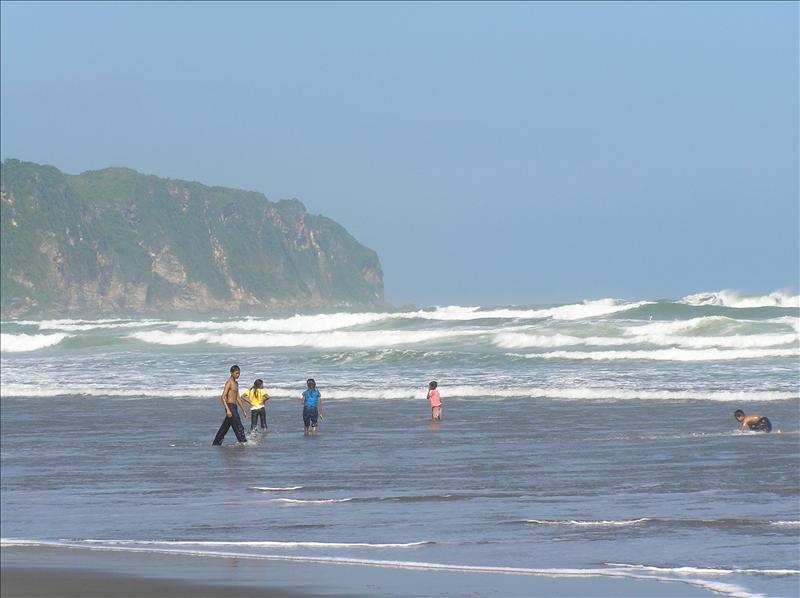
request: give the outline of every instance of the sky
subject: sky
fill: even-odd
[[[262,192],[271,200],[298,198],[309,211],[331,217],[379,255],[383,266],[387,301],[397,305],[484,305],[556,303],[598,298],[657,299],[727,289],[758,295],[785,288],[796,293],[800,276],[800,211],[798,195],[798,2],[630,3],[389,3],[142,3],[1,2],[0,7],[0,157],[51,164],[70,174],[121,165],[147,174]]]

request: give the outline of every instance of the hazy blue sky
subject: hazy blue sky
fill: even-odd
[[[382,257],[388,299],[394,303],[439,304],[541,303],[603,297],[656,298],[729,288],[757,294],[798,286],[800,218],[798,200],[798,3],[485,3],[265,4],[247,3],[2,3],[1,156],[52,164],[69,173],[122,165],[150,174],[260,191],[272,199],[298,197],[310,210],[333,218]]]

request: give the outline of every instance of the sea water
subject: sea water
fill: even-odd
[[[468,573],[563,576],[652,577],[735,595],[797,596],[800,591],[800,318],[798,297],[780,293],[752,298],[714,292],[671,301],[586,301],[579,304],[490,308],[449,306],[417,310],[235,318],[54,320],[10,320],[2,323],[2,544],[20,543],[226,556],[464,572],[466,593]],[[242,367],[241,390],[261,377],[271,398],[267,405],[268,434],[252,433],[247,445],[238,445],[231,430],[222,449],[210,445],[224,414],[218,397],[232,364]],[[315,377],[322,394],[325,417],[316,436],[303,436],[301,395],[307,377]],[[774,433],[738,433],[733,410],[769,416]],[[437,379],[444,405],[443,422],[431,422],[425,387]]]

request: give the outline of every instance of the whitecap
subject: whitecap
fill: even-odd
[[[599,347],[647,344],[662,346],[673,346],[677,348],[732,348],[739,349],[777,347],[788,345],[798,345],[800,341],[797,334],[741,335],[710,337],[689,337],[652,334],[638,334],[628,331],[626,337],[577,337],[559,334],[551,335],[535,335],[520,333],[501,333],[494,336],[493,343],[503,349],[564,347],[573,346],[595,346]]]
[[[692,400],[761,402],[799,399],[798,393],[789,391],[751,390],[724,391],[695,389],[679,390],[668,390],[603,387],[510,387],[504,388],[475,385],[440,386],[445,396],[451,399],[467,399],[478,398],[484,400],[522,399],[526,398],[578,400]],[[93,398],[197,399],[219,397],[219,388],[210,386],[167,388],[138,387],[61,385],[54,387],[32,383],[11,383],[0,385],[0,396],[9,397],[52,398],[62,396],[79,396]],[[424,399],[427,388],[410,387],[359,388],[322,388],[324,399],[341,400],[385,400]],[[298,398],[297,388],[273,388],[267,390],[273,399]]]
[[[196,540],[178,541],[148,540],[117,540],[85,539],[80,542],[89,544],[142,546],[153,545],[169,547],[174,546],[220,547],[241,548],[307,548],[320,549],[343,548],[365,548],[374,549],[397,548],[411,548],[433,544],[433,541],[423,541],[404,543],[377,543],[355,542],[324,542],[302,541],[200,541]]]
[[[738,574],[746,574],[779,576],[787,576],[800,575],[800,570],[794,569],[765,569],[743,568],[702,567],[690,566],[668,567],[619,563],[605,563],[608,565],[621,570],[625,569],[630,570],[644,571],[660,573],[672,573],[680,575],[705,575],[724,576]]]
[[[70,336],[64,333],[44,334],[28,335],[30,334],[14,334],[0,333],[0,351],[5,352],[28,352],[38,350],[56,345]]]
[[[488,333],[481,330],[424,330],[416,331],[394,330],[352,331],[335,331],[322,334],[280,334],[266,333],[262,334],[230,333],[222,334],[154,331],[133,332],[129,337],[148,343],[168,346],[198,343],[216,344],[240,348],[289,347],[308,347],[321,349],[340,348],[368,348],[415,344],[468,336],[475,336]]]
[[[558,359],[604,361],[628,360],[672,361],[685,362],[708,361],[723,361],[745,359],[763,359],[775,357],[800,357],[800,350],[795,348],[789,349],[738,349],[722,350],[715,348],[710,348],[702,350],[670,348],[650,351],[645,350],[627,351],[556,351],[544,353],[520,354],[509,354],[509,356],[531,359]]]
[[[270,499],[270,502],[274,502],[293,505],[314,504],[330,504],[351,502],[353,498],[327,499],[301,499],[279,498]]]
[[[701,306],[720,306],[738,308],[776,307],[793,308],[800,308],[800,295],[793,295],[784,291],[777,291],[761,296],[745,296],[735,291],[729,290],[723,290],[718,292],[704,292],[685,297],[679,302],[690,305]]]
[[[639,519],[621,520],[546,520],[530,519],[524,520],[525,523],[539,525],[573,526],[578,527],[613,527],[637,525],[653,521],[649,518],[637,518]]]

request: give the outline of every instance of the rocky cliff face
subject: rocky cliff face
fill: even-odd
[[[49,166],[6,159],[0,175],[0,219],[2,224],[0,256],[1,309],[3,317],[30,315],[144,315],[190,313],[260,313],[272,309],[310,309],[379,306],[384,304],[382,270],[376,253],[358,243],[342,226],[324,217],[309,214],[298,200],[270,202],[262,194],[143,175],[129,169],[113,168],[71,176]]]

